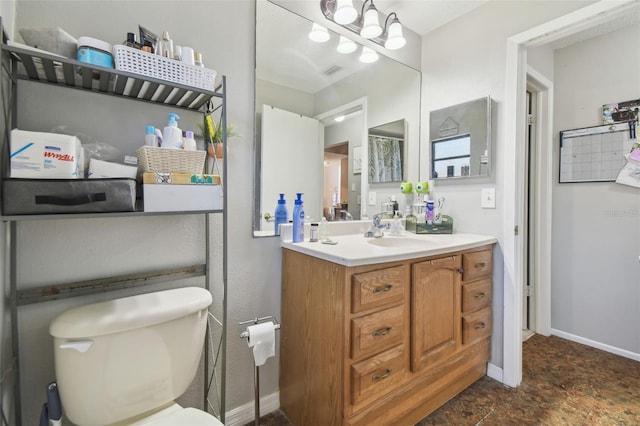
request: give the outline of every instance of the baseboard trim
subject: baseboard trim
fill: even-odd
[[[487,376],[500,382],[500,383],[504,383],[503,378],[503,369],[491,363],[488,363],[487,368]]]
[[[255,420],[255,409],[254,402],[251,401],[230,411],[226,411],[225,422],[225,426],[239,426],[244,425]],[[260,416],[263,416],[276,410],[280,407],[279,396],[279,390],[269,395],[260,398]]]
[[[551,329],[551,334],[556,336],[562,338],[589,346],[608,352],[628,358],[636,361],[640,361],[640,354],[612,346],[599,342],[592,340],[556,329]]]

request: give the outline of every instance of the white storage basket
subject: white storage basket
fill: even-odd
[[[115,69],[184,85],[212,91],[215,90],[215,85],[216,71],[198,66],[191,65],[155,54],[122,45],[116,45],[112,47],[115,64]]]

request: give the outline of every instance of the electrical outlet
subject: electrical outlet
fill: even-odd
[[[483,188],[481,191],[481,208],[496,209],[495,188]]]
[[[376,206],[377,204],[377,196],[376,192],[372,191],[370,191],[368,195],[368,205],[371,206]]]

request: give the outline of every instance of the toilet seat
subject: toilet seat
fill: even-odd
[[[225,426],[216,417],[204,411],[193,408],[183,408],[176,404],[172,404],[171,406],[146,418],[131,424],[131,426],[174,426],[178,425],[201,426]]]

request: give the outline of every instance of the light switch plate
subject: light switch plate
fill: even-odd
[[[372,191],[370,191],[368,195],[368,204],[369,206],[373,206],[377,205],[377,199],[376,192]]]
[[[481,206],[482,208],[486,208],[495,209],[496,207],[495,192],[495,188],[483,188],[481,191]]]

